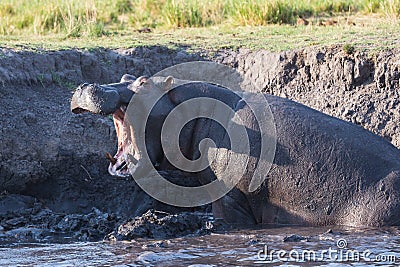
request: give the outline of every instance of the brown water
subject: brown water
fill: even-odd
[[[256,266],[321,266],[400,266],[400,232],[398,228],[373,229],[332,228],[331,232],[326,228],[284,227],[280,228],[241,231],[197,237],[189,237],[166,240],[136,240],[129,242],[106,243],[102,242],[60,243],[23,243],[1,244],[0,249],[0,266],[7,266]],[[292,236],[295,242],[283,242],[286,236]],[[302,241],[300,237],[306,237]]]

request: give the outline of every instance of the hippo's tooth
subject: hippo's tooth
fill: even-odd
[[[109,161],[113,164],[111,165],[115,165],[117,161],[110,153],[106,152],[106,156],[108,160],[109,158]]]
[[[127,166],[127,162],[125,160],[121,165],[116,168],[116,172],[117,171],[121,170]]]

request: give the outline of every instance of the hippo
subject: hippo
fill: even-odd
[[[186,101],[204,97],[218,100],[235,112],[247,118],[240,123],[245,127],[251,149],[247,155],[247,166],[241,179],[223,196],[212,202],[213,217],[222,219],[229,224],[242,226],[265,225],[299,225],[316,226],[341,225],[357,227],[370,226],[400,225],[400,151],[383,138],[370,132],[359,126],[328,115],[291,100],[267,94],[261,94],[267,101],[273,116],[276,134],[273,160],[264,174],[264,179],[255,190],[249,190],[252,175],[260,153],[260,129],[242,98],[243,94],[235,92],[216,84],[201,82],[186,82],[181,84],[172,77],[161,77],[154,79],[124,75],[119,83],[106,85],[84,84],[78,87],[71,100],[71,110],[75,113],[89,112],[105,115],[112,114],[118,140],[117,154],[107,156],[110,160],[109,171],[111,175],[122,177],[136,175],[145,177],[147,173],[139,168],[143,156],[142,149],[137,143],[135,130],[141,122],[137,121],[127,125],[125,120],[129,101],[136,95],[146,95],[137,101],[133,109],[137,114],[146,109],[146,101],[153,97],[161,96],[147,118],[146,127],[146,147],[152,167],[158,171],[179,170],[166,155],[161,143],[161,127],[170,112]],[[217,173],[226,167],[226,159],[240,153],[231,147],[221,124],[206,118],[197,118],[186,123],[180,132],[179,145],[181,152],[187,159],[195,161],[203,151],[199,151],[200,140],[209,139],[213,141],[207,149],[216,151],[215,159],[207,168],[194,172],[182,171],[185,175],[197,177],[202,184],[210,183],[217,179]],[[129,152],[128,145],[133,145],[133,149]],[[128,153],[131,153],[128,165]],[[228,118],[232,124],[233,118]]]

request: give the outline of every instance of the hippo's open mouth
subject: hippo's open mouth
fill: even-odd
[[[118,146],[116,154],[113,157],[110,153],[106,153],[106,157],[109,159],[110,163],[108,170],[111,175],[119,177],[127,177],[134,173],[140,164],[139,160],[140,156],[139,150],[133,145],[134,141],[130,140],[129,136],[131,129],[124,120],[127,107],[134,93],[129,87],[136,81],[136,77],[126,74],[121,79],[120,83],[116,83],[104,85],[92,84],[85,83],[79,86],[75,91],[71,100],[71,111],[77,114],[85,112],[90,112],[95,114],[108,115],[112,114],[118,140]]]
[[[124,125],[125,112],[127,107],[123,105],[112,114],[115,128],[117,135],[118,141],[118,145],[116,155],[112,156],[108,153],[106,153],[107,158],[110,160],[110,164],[108,168],[109,173],[114,176],[121,177],[127,177],[131,175],[135,171],[137,166],[138,166],[139,160],[137,149],[133,148],[132,143],[128,140],[127,129],[129,128]]]

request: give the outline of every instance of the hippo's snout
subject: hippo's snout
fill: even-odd
[[[119,108],[120,96],[116,90],[107,90],[99,85],[95,84],[83,84],[76,90],[72,98],[71,103],[71,111],[74,113],[81,113],[87,111],[97,114],[107,115],[112,113]]]
[[[71,111],[76,114],[86,112],[90,112],[96,114],[106,115],[114,113],[118,109],[123,105],[127,105],[133,95],[133,91],[129,90],[128,86],[131,82],[124,82],[120,83],[111,85],[105,85],[91,84],[85,83],[79,86],[75,91],[72,97],[71,102]]]

